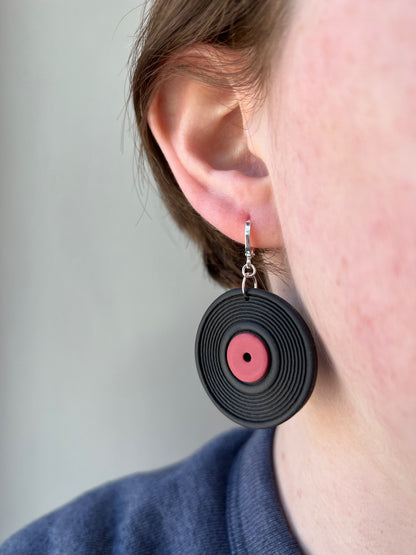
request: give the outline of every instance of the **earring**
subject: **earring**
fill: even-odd
[[[203,316],[197,332],[195,350],[197,369],[203,385],[214,404],[227,416],[239,424],[251,428],[262,428],[273,427],[289,419],[301,409],[311,395],[316,379],[317,359],[315,345],[310,331],[300,314],[288,303],[276,295],[257,288],[256,269],[252,262],[253,252],[250,247],[250,221],[245,223],[245,250],[246,262],[242,269],[242,288],[230,290],[218,297],[209,307]],[[248,279],[253,280],[253,288],[246,288]]]

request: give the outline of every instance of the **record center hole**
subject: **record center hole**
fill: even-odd
[[[250,353],[246,352],[245,354],[244,352],[243,358],[246,362],[250,362],[252,357],[251,357]]]

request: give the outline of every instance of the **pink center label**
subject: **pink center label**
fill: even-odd
[[[247,383],[252,383],[257,381],[264,377],[267,372],[269,364],[269,357],[267,349],[264,343],[260,338],[253,334],[248,332],[244,332],[235,336],[230,342],[227,349],[227,362],[230,369],[234,376],[241,381]]]

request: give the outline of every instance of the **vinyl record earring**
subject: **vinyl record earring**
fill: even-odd
[[[201,381],[214,404],[227,416],[239,424],[251,428],[262,428],[273,427],[287,420],[302,408],[311,394],[315,383],[317,362],[315,345],[310,331],[299,313],[282,298],[257,288],[256,270],[251,260],[254,253],[250,247],[250,222],[245,223],[245,250],[246,262],[242,269],[242,288],[228,291],[215,300],[206,311],[198,328],[195,347],[196,362]],[[246,288],[248,279],[253,280],[253,288]]]

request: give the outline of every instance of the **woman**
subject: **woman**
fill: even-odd
[[[251,244],[263,286],[291,301],[309,322],[319,347],[317,384],[308,402],[298,413],[274,431],[236,432],[217,440],[180,465],[155,474],[133,477],[95,491],[41,520],[5,543],[0,553],[358,553],[415,553],[416,537],[413,524],[416,516],[415,365],[416,272],[415,173],[416,7],[410,2],[352,2],[348,0],[249,1],[227,0],[156,1],[132,58],[132,97],[143,146],[172,215],[201,248],[210,274],[226,286],[241,287],[244,222],[252,221]]]

